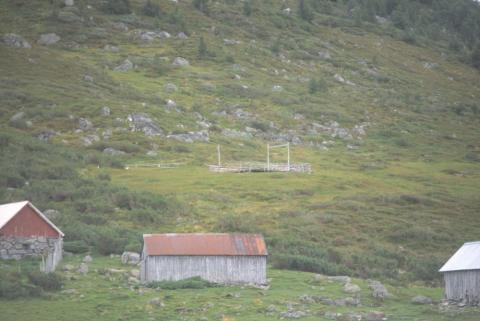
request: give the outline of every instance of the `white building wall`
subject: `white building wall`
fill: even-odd
[[[266,256],[149,256],[143,257],[141,271],[141,281],[146,282],[169,280],[176,281],[197,276],[209,281],[219,283],[241,283],[266,284]]]

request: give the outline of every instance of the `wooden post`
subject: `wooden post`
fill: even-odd
[[[221,155],[220,146],[218,143],[217,147],[218,163],[219,168],[221,165]]]
[[[270,155],[269,157],[270,146],[271,145],[267,144],[267,171],[270,171]]]
[[[290,144],[288,141],[287,146],[287,157],[288,171],[290,171]]]

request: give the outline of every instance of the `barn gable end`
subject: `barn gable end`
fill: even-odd
[[[14,259],[18,260],[27,257],[36,257],[41,256],[45,258],[44,263],[43,270],[47,272],[54,271],[57,265],[62,259],[63,243],[63,238],[64,234],[34,206],[28,201],[0,205],[0,259]]]

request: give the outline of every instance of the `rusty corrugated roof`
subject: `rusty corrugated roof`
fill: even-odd
[[[256,234],[237,234],[215,233],[189,233],[183,234],[172,233],[168,234],[143,234],[145,254],[155,256],[159,255],[200,256],[264,256],[268,255],[265,243],[262,235]]]

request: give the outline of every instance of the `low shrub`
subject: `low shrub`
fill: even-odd
[[[159,5],[155,3],[154,4],[151,0],[147,0],[143,8],[143,12],[146,16],[155,17],[159,17],[161,14],[161,10]]]
[[[152,288],[168,290],[185,289],[199,289],[217,287],[220,285],[201,279],[199,276],[190,278],[178,281],[157,281],[147,284],[147,287]]]
[[[108,0],[103,3],[103,4],[101,8],[105,13],[112,14],[127,14],[131,13],[130,4],[129,0]]]
[[[44,273],[39,271],[29,272],[28,277],[29,281],[34,285],[39,287],[45,291],[52,291],[61,289],[63,285],[63,281],[62,277],[58,274],[54,273]]]
[[[89,247],[87,243],[83,240],[79,240],[75,241],[65,241],[64,243],[64,247],[63,247],[66,252],[69,252],[77,254],[81,253],[85,253],[89,251]]]

